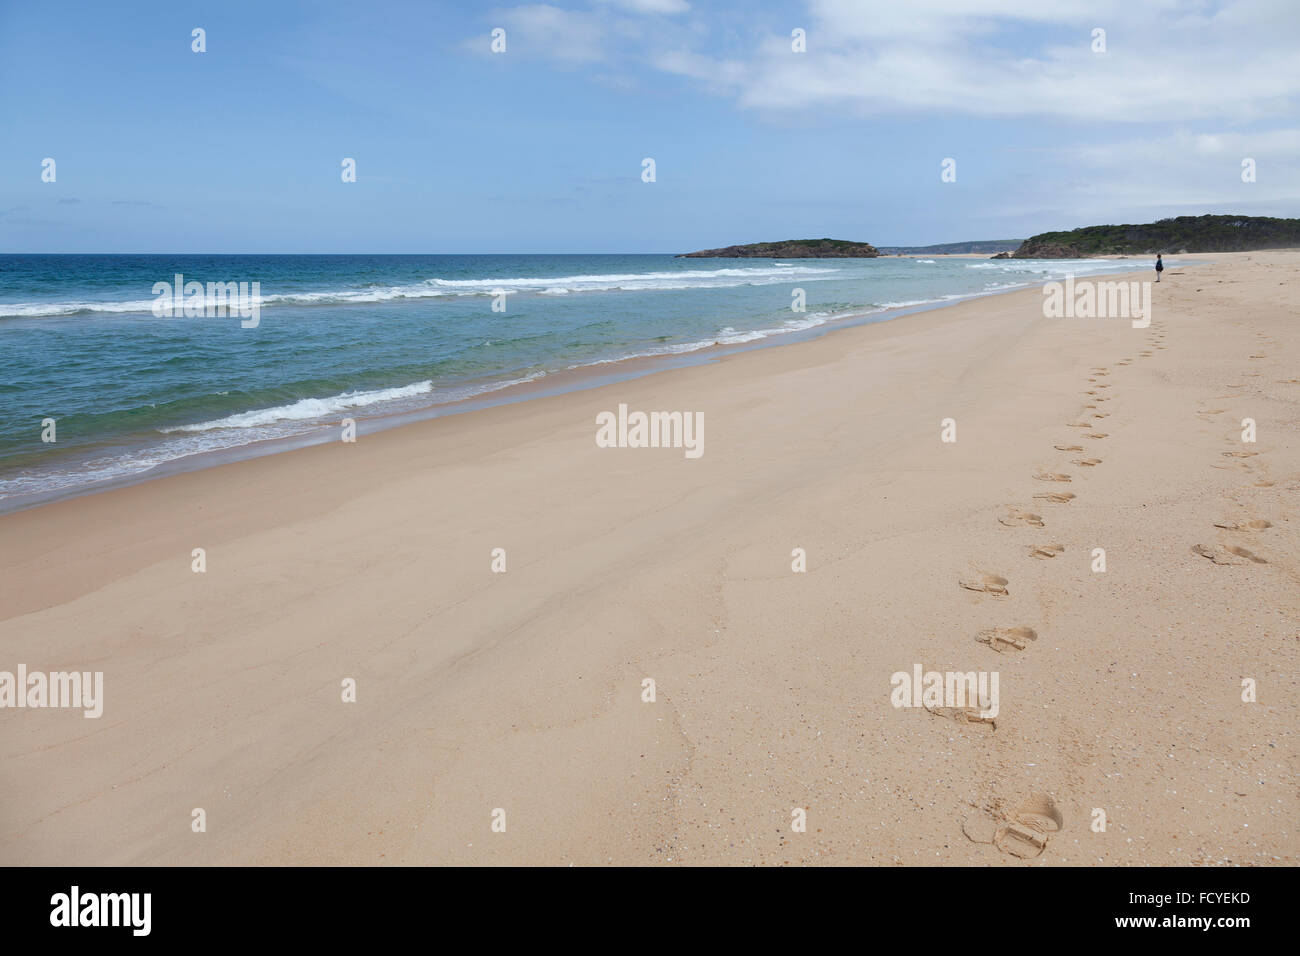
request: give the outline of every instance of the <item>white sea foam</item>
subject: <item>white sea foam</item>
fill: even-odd
[[[327,399],[307,399],[284,406],[230,416],[215,421],[158,430],[169,437],[146,448],[89,458],[64,469],[34,470],[0,478],[0,499],[38,493],[51,493],[107,481],[137,477],[167,463],[197,455],[243,447],[261,441],[288,439],[311,434],[325,425],[312,410],[328,416],[348,408],[367,407],[387,402],[395,407],[381,411],[401,412],[418,406],[410,400],[433,393],[432,382],[426,381],[400,387],[366,392],[347,393]],[[437,390],[440,399],[449,403],[541,379],[546,373],[538,371],[513,379]]]
[[[1075,259],[1050,260],[1032,259],[1022,260],[1009,259],[985,261],[965,264],[967,269],[983,270],[1030,276],[1063,276],[1067,274],[1081,275],[1153,268],[1152,264],[1145,261],[1125,260]]]
[[[223,429],[253,428],[284,421],[301,421],[321,418],[344,410],[364,407],[433,392],[433,381],[427,380],[410,385],[377,390],[345,393],[327,398],[304,398],[290,404],[236,414],[212,421],[159,429],[164,434],[183,432],[201,432]]]
[[[90,301],[42,303],[0,303],[0,317],[36,317],[70,315],[89,312],[120,313],[151,312],[155,299],[115,302],[94,302]]]
[[[885,310],[884,305],[842,313],[818,312],[809,314],[803,318],[788,320],[778,327],[740,331],[730,326],[720,328],[715,337],[699,340],[653,347],[643,350],[566,366],[571,370],[618,363],[633,359],[687,354],[722,345],[744,344],[786,334],[807,330],[834,320],[849,319],[856,315],[864,315]]]
[[[723,288],[749,284],[758,285],[787,281],[792,277],[812,279],[827,278],[842,274],[842,270],[834,267],[772,264],[765,266],[703,270],[683,270],[636,273],[585,274],[560,277],[522,277],[454,280],[450,279],[432,279],[427,282],[438,290],[462,294],[492,294],[498,291],[510,293],[535,292],[554,294],[603,291],[651,291],[702,288]]]
[[[802,281],[820,281],[843,275],[837,267],[778,265],[733,268],[539,277],[516,277],[477,279],[451,279],[431,278],[419,283],[360,289],[270,294],[255,297],[251,305],[259,309],[279,304],[298,305],[360,304],[449,296],[488,296],[500,293],[561,295],[586,292],[658,291],[719,288],[780,283],[796,277]],[[0,318],[49,317],[89,313],[151,313],[155,299],[120,301],[95,301],[0,303]],[[203,307],[220,305],[218,298],[205,297]]]
[[[743,332],[738,332],[734,327],[728,326],[719,330],[719,337],[716,341],[722,344],[740,344],[765,338],[769,333],[764,330],[750,330]]]

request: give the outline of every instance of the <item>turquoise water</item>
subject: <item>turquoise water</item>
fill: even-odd
[[[805,260],[676,259],[663,255],[348,255],[342,256],[0,255],[0,508],[14,507],[36,496],[148,473],[162,463],[269,439],[308,436],[342,420],[411,413],[577,368],[598,367],[634,356],[684,355],[715,345],[766,342],[840,320],[1027,285],[1063,276],[1148,268],[1147,262],[943,259]],[[153,313],[155,282],[172,282],[178,272],[189,282],[260,282],[258,325],[244,329],[239,315],[159,317]],[[42,442],[42,421],[55,418],[57,442]],[[792,312],[792,289],[806,293],[806,312]]]

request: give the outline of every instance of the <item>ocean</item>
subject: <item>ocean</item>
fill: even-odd
[[[0,255],[0,511],[141,476],[206,453],[255,454],[272,442],[337,439],[343,417],[374,427],[396,416],[435,414],[465,400],[511,400],[511,387],[572,371],[613,372],[625,359],[702,359],[720,346],[737,348],[795,340],[841,323],[883,320],[901,311],[1091,273],[1151,269],[1146,260],[1014,260],[895,258],[827,260],[678,259],[667,255]],[[155,283],[172,283],[179,273],[189,283],[257,283],[256,323],[237,314],[157,316]],[[803,290],[804,311],[792,311],[797,288]]]

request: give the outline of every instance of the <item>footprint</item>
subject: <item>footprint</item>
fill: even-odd
[[[1086,428],[1090,428],[1092,427],[1091,423],[1085,422],[1069,422],[1071,423],[1066,423],[1066,427]]]
[[[1257,456],[1259,452],[1247,451],[1235,451],[1233,452],[1224,452],[1221,454],[1225,457],[1229,457],[1243,459]]]
[[[989,709],[987,701],[981,701],[981,707],[933,707],[923,704],[927,712],[934,716],[952,720],[964,724],[976,724],[988,727],[992,731],[996,731],[996,722],[994,718],[983,716],[982,712]]]
[[[1049,544],[1047,545],[1031,547],[1028,552],[1030,556],[1041,559],[1050,559],[1061,553],[1065,550],[1062,544]]]
[[[1003,596],[1009,593],[1007,587],[1009,580],[999,575],[982,572],[978,572],[978,576],[959,579],[959,585],[963,588],[974,591]]]
[[[1057,450],[1062,451],[1082,451],[1084,446],[1072,445],[1063,445],[1060,444],[1052,446]]]
[[[1232,558],[1237,557],[1261,564],[1269,562],[1247,549],[1234,546],[1228,546],[1218,549],[1198,544],[1191,548],[1192,553],[1206,558],[1218,565],[1229,565],[1233,563]]]
[[[981,631],[976,637],[977,642],[988,645],[994,650],[1001,653],[1007,650],[1024,650],[1028,641],[1037,640],[1037,633],[1032,628],[1024,627],[996,627]]]
[[[1215,523],[1215,527],[1227,530],[1239,532],[1250,532],[1263,530],[1272,527],[1272,523],[1264,519],[1256,519],[1247,521]]]
[[[1033,476],[1036,480],[1058,482],[1069,482],[1073,479],[1068,474],[1044,472],[1039,472]]]
[[[1076,497],[1073,493],[1045,493],[1035,494],[1033,498],[1046,500],[1053,503],[1068,503]]]
[[[1011,821],[1002,835],[995,838],[994,843],[1000,850],[1022,858],[1032,858],[1041,854],[1046,847],[1050,834],[1060,831],[1064,824],[1063,817],[1051,799],[1044,794],[1036,794],[1015,810],[1011,816]]]
[[[1090,458],[1084,459],[1075,459],[1070,463],[1086,467],[1092,467],[1101,463],[1102,459]]]
[[[1090,433],[1084,437],[1092,439],[1103,439],[1108,437],[1108,433],[1102,433],[1099,432],[1095,433]]]
[[[1213,548],[1205,545],[1198,544],[1191,546],[1191,552],[1197,555],[1211,560],[1213,563],[1222,565],[1231,563],[1230,559]]]
[[[1043,527],[1043,521],[1041,516],[1008,506],[1008,513],[998,519],[1001,524],[1012,527],[1027,525],[1037,527]]]
[[[1230,545],[1225,547],[1225,550],[1234,555],[1248,560],[1254,563],[1263,564],[1268,561],[1245,548]]]
[[[1049,796],[1043,794],[1036,794],[1008,813],[998,804],[962,821],[962,831],[972,842],[993,845],[1001,851],[1020,858],[1031,859],[1041,855],[1048,843],[1050,835],[1064,829],[1063,817]]]

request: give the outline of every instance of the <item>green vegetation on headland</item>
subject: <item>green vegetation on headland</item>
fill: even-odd
[[[1078,258],[1104,255],[1246,251],[1300,246],[1300,219],[1290,219],[1228,215],[1204,215],[1169,218],[1148,224],[1101,225],[1040,234],[1026,239],[1011,257],[1017,258]]]
[[[878,257],[881,252],[868,243],[823,238],[747,244],[681,254],[676,258],[771,258],[775,259],[796,258],[865,258]]]

